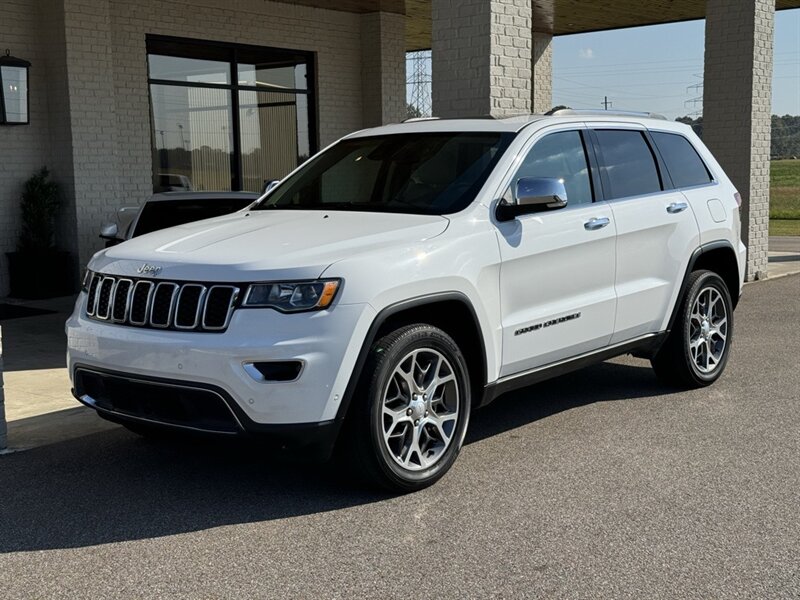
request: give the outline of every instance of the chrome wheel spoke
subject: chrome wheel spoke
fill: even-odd
[[[700,291],[695,300],[690,314],[688,352],[697,369],[703,373],[711,373],[717,368],[726,349],[728,333],[728,322],[727,309],[721,293],[715,287],[707,287]]]
[[[453,367],[447,358],[436,350],[425,348],[410,352],[398,363],[389,379],[383,394],[382,421],[384,442],[391,455],[398,464],[407,470],[420,470],[428,468],[438,461],[452,442],[459,414],[459,391]]]

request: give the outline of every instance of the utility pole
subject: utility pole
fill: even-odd
[[[604,100],[601,104],[603,105],[605,110],[607,110],[610,108],[609,107],[613,106],[613,102],[611,102],[609,101],[607,96],[604,96]]]

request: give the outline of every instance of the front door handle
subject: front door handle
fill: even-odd
[[[610,219],[606,217],[601,217],[599,218],[593,218],[586,222],[584,224],[585,229],[591,231],[598,230],[606,226],[610,223]]]
[[[673,214],[680,213],[688,208],[688,204],[685,202],[674,202],[666,207],[667,213]]]

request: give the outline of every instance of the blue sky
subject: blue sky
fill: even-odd
[[[553,65],[554,105],[564,104],[574,108],[600,108],[605,95],[616,109],[645,110],[662,113],[670,118],[700,112],[701,104],[691,100],[702,96],[702,83],[705,22],[701,20],[681,23],[557,37],[553,43]],[[773,113],[800,115],[800,8],[776,12],[773,85]]]

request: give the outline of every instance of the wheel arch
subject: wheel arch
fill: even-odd
[[[740,294],[740,287],[738,263],[736,252],[730,242],[725,239],[704,244],[695,249],[688,263],[679,293],[674,304],[668,325],[667,331],[671,331],[678,314],[682,299],[686,291],[688,282],[692,272],[702,269],[717,273],[726,284],[730,293],[733,309],[737,305]]]
[[[473,407],[479,405],[487,379],[487,359],[485,343],[477,314],[468,297],[461,292],[453,291],[421,296],[409,299],[387,306],[377,314],[370,327],[361,348],[336,417],[337,421],[343,422],[358,386],[369,351],[375,341],[385,334],[402,326],[414,323],[425,323],[438,327],[446,332],[455,340],[465,357],[469,371]]]

